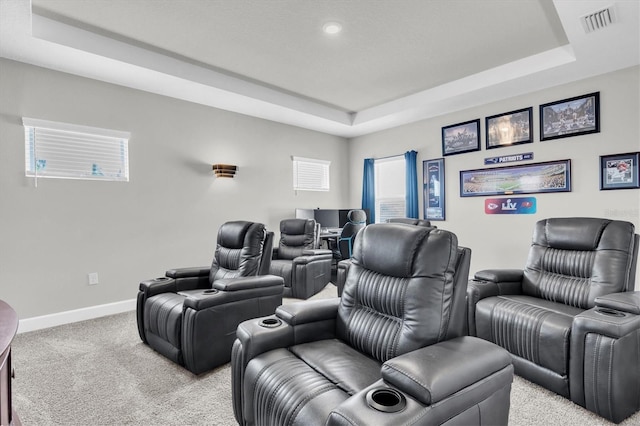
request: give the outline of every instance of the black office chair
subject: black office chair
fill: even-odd
[[[351,258],[352,255],[354,239],[359,231],[366,226],[366,212],[363,210],[350,210],[347,215],[347,222],[343,227],[340,236],[333,243],[331,247],[334,259],[338,261]]]

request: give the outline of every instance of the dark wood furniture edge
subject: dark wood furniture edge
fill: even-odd
[[[11,343],[16,334],[19,323],[17,313],[5,302],[0,300],[0,355],[1,353],[0,364],[3,370],[1,374],[6,374],[6,390],[4,382],[0,393],[3,394],[1,403],[3,409],[11,410],[10,420],[8,424],[12,426],[20,426],[21,424],[18,416],[11,405],[12,398],[11,383],[13,377],[13,373],[11,365]],[[6,394],[7,407],[4,406],[5,402],[5,392]],[[6,354],[6,360],[3,359]]]

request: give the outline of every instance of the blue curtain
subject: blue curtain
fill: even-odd
[[[367,209],[369,213],[369,223],[375,223],[375,195],[374,166],[374,158],[368,158],[364,160],[363,188],[362,193],[362,209]]]
[[[419,218],[418,194],[417,173],[417,163],[416,165],[417,152],[413,150],[405,153],[404,155],[406,166],[406,216],[409,218]]]

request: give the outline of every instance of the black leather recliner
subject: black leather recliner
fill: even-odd
[[[516,374],[543,386],[612,421],[619,422],[639,409],[640,399],[640,292],[633,292],[638,248],[638,238],[631,223],[598,218],[553,218],[536,222],[529,254],[524,270],[484,270],[476,273],[468,288],[469,333],[500,345],[511,352]]]
[[[263,224],[244,221],[235,221],[223,224],[218,231],[217,245],[211,267],[180,268],[167,271],[164,277],[141,282],[137,299],[137,322],[140,338],[159,353],[196,374],[210,370],[229,361],[237,325],[247,319],[272,314],[282,302],[283,278],[268,275],[273,238],[273,234],[266,231]]]
[[[232,355],[232,384],[234,411],[237,422],[243,425],[395,425],[404,424],[491,425],[507,424],[513,368],[507,351],[481,339],[465,336],[465,293],[471,253],[469,249],[458,247],[456,236],[448,231],[398,224],[368,225],[358,233],[343,297],[301,302],[280,306],[272,316],[246,321],[239,325]]]
[[[331,274],[332,254],[330,250],[324,249],[319,249],[319,236],[320,229],[315,220],[311,219],[285,219],[280,222],[280,238],[279,243],[274,249],[270,269],[271,274],[284,278],[284,297],[307,299],[322,290],[331,281]]]

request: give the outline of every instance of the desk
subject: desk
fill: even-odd
[[[319,235],[321,235],[321,239],[326,240],[330,239],[339,238],[341,234],[341,232],[339,231],[335,232],[331,232],[327,231],[328,232],[323,232]]]
[[[320,243],[322,247],[320,248],[325,248],[331,250],[335,247],[337,247],[337,242],[341,234],[341,230],[336,230],[332,229],[328,230],[322,231],[320,235],[321,241]]]

